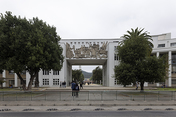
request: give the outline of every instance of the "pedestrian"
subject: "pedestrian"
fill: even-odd
[[[137,81],[136,83],[136,90],[138,90],[138,87],[139,83]]]
[[[66,89],[66,82],[64,80],[63,84]]]
[[[76,93],[76,97],[78,97],[79,89],[79,87],[77,83],[76,84],[76,89],[75,87]]]
[[[60,87],[61,89],[62,82],[60,80]]]
[[[76,85],[74,81],[73,81],[71,85],[72,92],[72,96],[75,96],[75,91]]]
[[[80,90],[82,88],[83,90],[83,85],[82,84],[84,83],[80,83]]]

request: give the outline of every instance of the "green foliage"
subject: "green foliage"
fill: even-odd
[[[0,77],[0,83],[2,90],[3,88],[3,83],[7,81],[4,81],[5,78],[1,77]]]
[[[0,19],[0,65],[3,69],[10,70],[14,70],[14,71],[18,76],[23,83],[23,86],[25,86],[23,79],[20,74],[23,70],[25,70],[29,72],[31,76],[30,83],[29,81],[28,87],[29,91],[31,88],[32,82],[38,73],[40,69],[47,70],[51,70],[51,69],[60,71],[59,70],[62,68],[64,56],[63,58],[62,53],[62,48],[59,44],[60,38],[57,34],[56,32],[56,28],[52,26],[52,27],[37,18],[34,18],[28,21],[27,19],[14,16],[13,17],[11,12],[6,12],[6,14],[5,15],[1,14]]]
[[[152,44],[150,41],[151,39],[152,41],[151,36],[148,35],[147,32],[142,33],[142,31],[145,29],[140,29],[136,28],[135,30],[131,29],[133,31],[126,31],[129,33],[124,35],[125,40],[118,46],[118,54],[121,59],[121,60],[119,65],[115,67],[114,71],[115,73],[115,77],[118,81],[119,83],[124,85],[124,86],[128,85],[137,81],[140,82],[141,88],[141,90],[143,90],[144,82],[160,82],[165,80],[167,73],[167,67],[168,65],[165,58],[157,58],[156,56],[150,57],[152,50],[153,45]]]
[[[83,76],[81,69],[77,70],[72,70],[72,79],[77,82],[83,82],[84,78],[84,74]]]
[[[99,84],[101,79],[102,82],[102,70],[99,66],[97,67],[93,70],[93,73],[92,78],[93,82],[95,82]]]
[[[133,65],[128,64],[124,63],[122,63],[118,66],[115,66],[115,70],[114,68],[115,72],[115,78],[117,79],[118,83],[125,85],[123,86],[130,85],[131,85],[131,83],[135,82],[136,78],[135,80],[135,70],[134,72],[135,68],[134,70]]]

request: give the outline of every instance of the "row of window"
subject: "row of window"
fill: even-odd
[[[49,79],[43,79],[43,85],[49,85]],[[53,85],[59,85],[59,79],[53,79]],[[16,81],[12,80],[9,80],[9,85],[14,85],[15,83],[14,82]],[[35,78],[32,84],[33,86],[35,83]],[[22,86],[22,81],[21,84]]]
[[[165,44],[158,44],[158,48],[165,47]],[[170,43],[171,48],[172,47],[176,46],[176,43]]]
[[[49,75],[49,71],[45,70],[43,71],[43,75]],[[59,75],[59,71],[53,71],[53,75]],[[9,74],[14,74],[14,70],[9,70]],[[25,70],[20,73],[22,74],[26,74],[26,71]],[[1,72],[1,74],[2,74],[2,73]]]
[[[99,43],[103,44],[103,42],[74,42],[74,44],[78,44],[76,43],[81,44],[81,43],[84,44],[99,44]],[[73,42],[70,42],[70,44],[73,44]]]
[[[43,85],[49,85],[49,79],[43,79]],[[59,85],[59,79],[53,79],[53,85]]]
[[[49,75],[50,71],[44,70],[43,71],[43,75]],[[59,75],[59,71],[53,71],[53,75]]]

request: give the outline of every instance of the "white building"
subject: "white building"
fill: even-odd
[[[59,42],[63,48],[63,54],[65,58],[63,66],[61,70],[62,71],[40,71],[38,76],[39,78],[39,83],[40,87],[59,87],[59,83],[62,82],[66,81],[67,86],[69,85],[69,82],[73,81],[72,80],[72,65],[102,65],[103,71],[103,81],[102,81],[104,86],[114,86],[118,85],[114,79],[114,66],[119,64],[119,59],[116,52],[116,49],[118,45],[118,42],[123,40],[122,38],[119,38],[115,39],[63,39]],[[152,53],[154,55],[159,56],[164,54],[168,54],[169,62],[168,60],[169,66],[169,77],[167,81],[165,82],[167,86],[176,86],[176,37],[175,39],[171,39],[171,35],[172,34],[168,33],[167,34],[155,35],[152,36],[153,41],[152,42],[154,46]],[[6,78],[6,83],[4,83],[4,86],[14,85],[16,87],[20,86],[21,84],[19,79],[16,74],[13,74],[13,71],[5,71],[4,69],[4,71],[1,75]],[[145,86],[159,86],[162,84],[158,83],[145,83]],[[26,84],[28,84],[29,80],[30,77],[28,73],[27,74],[23,76],[26,77]]]

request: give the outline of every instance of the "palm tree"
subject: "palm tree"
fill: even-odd
[[[153,41],[151,36],[147,34],[149,34],[150,33],[146,31],[144,32],[143,33],[144,29],[145,28],[139,29],[138,30],[138,26],[135,30],[131,28],[131,32],[129,31],[126,32],[129,34],[124,34],[123,38],[126,39],[121,43],[125,43],[124,42],[129,40],[132,39],[137,39],[135,40],[140,39],[144,39],[148,46],[147,47],[148,51],[147,54],[149,57],[152,51],[153,46],[154,45],[150,42]]]

